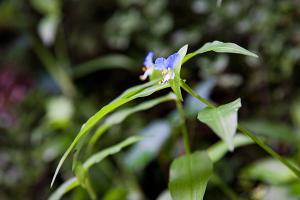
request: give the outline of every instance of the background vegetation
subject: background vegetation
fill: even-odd
[[[53,189],[49,189],[50,182],[59,158],[69,145],[84,122],[100,108],[127,88],[141,82],[139,78],[144,57],[149,50],[165,57],[187,43],[192,51],[210,41],[217,40],[236,43],[258,54],[260,59],[246,58],[238,55],[220,54],[206,54],[193,60],[182,68],[182,77],[186,78],[204,96],[220,104],[241,97],[243,106],[239,113],[240,121],[264,139],[275,151],[288,158],[293,158],[300,166],[300,83],[299,79],[300,69],[300,0],[281,1],[261,0],[224,0],[219,8],[216,1],[201,0],[173,1],[161,0],[87,0],[83,1],[69,0],[1,0],[0,5],[0,179],[0,199],[46,199],[63,182],[72,176],[71,167],[72,159],[68,159],[63,168]],[[156,199],[167,187],[170,161],[183,152],[183,142],[175,136],[179,129],[174,122],[177,116],[172,101],[159,105],[153,109],[132,114],[121,123],[113,125],[95,147],[99,150],[116,143],[132,135],[159,131],[164,137],[155,137],[148,146],[139,143],[93,167],[90,171],[93,183],[99,197],[109,199]],[[209,183],[205,199],[221,199],[235,198],[235,192],[242,199],[300,199],[300,183],[288,170],[254,144],[237,149],[215,164],[214,170],[219,177]],[[219,140],[208,127],[199,123],[195,118],[197,109],[202,106],[187,97],[185,109],[190,118],[188,124],[192,149],[205,149]],[[88,199],[85,189],[79,187],[64,198],[69,199]]]

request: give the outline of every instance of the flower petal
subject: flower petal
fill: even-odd
[[[179,53],[175,53],[171,55],[167,58],[168,63],[168,67],[172,69],[176,66],[177,63],[180,59],[180,55]]]
[[[144,61],[144,66],[147,67],[154,67],[153,58],[153,54],[154,56],[153,52],[149,52],[146,57]]]
[[[155,68],[162,71],[168,68],[169,62],[168,64],[168,60],[162,57],[158,58],[155,60]]]

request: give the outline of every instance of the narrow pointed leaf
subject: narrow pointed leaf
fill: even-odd
[[[174,160],[171,166],[170,173],[169,189],[173,200],[202,200],[205,192],[208,181],[213,171],[213,165],[208,155],[205,151],[199,151],[192,154],[186,155],[181,157]]]
[[[84,168],[86,172],[89,168],[95,164],[100,162],[110,155],[116,154],[124,148],[128,146],[141,140],[141,138],[139,137],[130,137],[125,140],[115,145],[105,149],[93,155],[86,161],[84,163],[82,167],[83,168]],[[61,185],[49,198],[49,200],[57,200],[61,199],[63,195],[80,185],[80,181],[75,177],[73,177]],[[78,176],[82,177],[81,175],[77,174]],[[80,179],[84,180],[84,177]]]
[[[108,114],[117,108],[128,102],[137,98],[148,96],[157,91],[165,88],[169,87],[169,84],[157,85],[157,81],[152,81],[147,83],[132,87],[127,90],[123,93],[117,98],[107,105],[103,107],[95,114],[90,118],[87,121],[81,128],[79,132],[73,141],[60,160],[53,176],[50,187],[52,187],[52,186],[61,167],[63,163],[71,152],[81,137],[88,133],[88,131],[96,125],[99,121],[100,120]]]
[[[233,151],[234,147],[233,139],[236,132],[237,126],[237,114],[238,110],[241,106],[241,102],[240,99],[238,99],[230,103],[222,105],[218,107],[214,108],[209,107],[202,110],[198,113],[198,120],[206,124],[224,141],[227,145],[230,151]]]
[[[213,41],[215,42],[210,42],[205,44],[199,49],[196,51],[185,56],[183,63],[184,63],[193,57],[199,54],[206,53],[204,52],[212,51],[220,53],[232,53],[245,55],[247,56],[258,57],[257,55],[238,45],[233,43],[226,43],[218,41]]]

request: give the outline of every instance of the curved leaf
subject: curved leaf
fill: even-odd
[[[185,56],[184,60],[183,58],[183,63],[184,63],[193,57],[199,54],[206,53],[204,52],[212,51],[220,53],[232,53],[245,55],[247,56],[258,57],[257,55],[238,45],[233,43],[226,43],[218,41],[213,41],[215,42],[210,42],[205,44],[199,49],[196,51]]]
[[[120,150],[128,146],[141,140],[141,138],[139,137],[130,137],[125,140],[115,145],[105,149],[93,155],[83,164],[82,168],[84,168],[86,172],[92,165],[93,165],[100,162],[108,156],[114,154],[118,153]],[[76,187],[80,185],[79,180],[75,177],[73,177],[61,185],[49,198],[49,200],[57,200],[61,199],[62,196]]]
[[[87,121],[81,128],[81,129],[73,141],[60,160],[53,176],[50,187],[52,187],[53,184],[59,171],[63,163],[66,159],[81,137],[85,135],[96,123],[109,113],[111,112],[122,105],[128,102],[137,98],[148,96],[157,91],[165,88],[169,87],[169,84],[165,84],[157,85],[157,81],[151,81],[151,82],[136,86],[127,90],[123,93],[117,98],[107,105],[101,108],[97,113],[87,120]]]

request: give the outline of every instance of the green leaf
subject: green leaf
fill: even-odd
[[[48,200],[57,200],[61,199],[62,196],[73,189],[79,186],[80,185],[76,177],[74,177],[65,182],[50,196]]]
[[[245,55],[247,56],[258,57],[257,55],[251,52],[244,48],[243,48],[236,44],[232,43],[226,43],[218,41],[213,41],[215,42],[210,42],[205,44],[199,49],[196,51],[185,56],[184,60],[183,58],[183,63],[184,63],[193,57],[199,54],[206,53],[204,52],[212,51],[220,53],[232,53]]]
[[[105,149],[91,156],[82,166],[85,172],[86,171],[93,165],[100,162],[108,156],[111,155],[118,153],[120,150],[128,146],[141,140],[141,138],[139,137],[130,137],[125,140],[115,145]],[[65,194],[80,185],[78,179],[79,178],[73,177],[61,185],[49,198],[49,200],[58,200]],[[81,176],[79,171],[77,174],[78,177],[82,177],[82,174]],[[80,179],[84,180],[84,177]]]
[[[73,73],[73,77],[81,77],[99,70],[109,69],[113,69],[116,68],[121,69],[132,70],[133,69],[129,66],[134,66],[135,62],[130,58],[123,55],[114,54],[110,55],[107,55],[87,62],[74,67]]]
[[[205,151],[199,151],[192,154],[186,155],[181,157],[174,160],[171,166],[170,173],[169,189],[171,193],[171,195],[174,200],[202,200],[205,192],[208,181],[213,171],[213,165],[208,155]]]
[[[85,162],[83,166],[88,169],[93,165],[100,162],[105,158],[110,155],[112,155],[118,153],[118,152],[125,147],[137,142],[141,140],[141,138],[139,137],[131,137],[118,144],[101,151],[93,155]]]
[[[165,88],[169,87],[169,84],[163,84],[161,85],[157,84],[157,81],[152,81],[141,85],[135,86],[127,90],[123,93],[117,98],[113,101],[107,105],[101,108],[97,113],[87,120],[87,121],[81,128],[81,129],[73,141],[60,160],[53,177],[50,188],[52,186],[61,167],[63,163],[66,159],[81,137],[88,133],[89,130],[96,125],[99,121],[100,120],[108,114],[117,108],[126,103],[137,98],[148,96],[155,92]]]
[[[174,71],[175,75],[173,80],[170,80],[170,83],[171,87],[179,100],[182,101],[184,101],[183,100],[180,87],[180,80],[181,80],[180,76],[181,66],[184,58],[187,52],[188,46],[189,45],[184,45],[178,52],[180,56],[180,61],[178,61],[174,69]]]
[[[81,186],[86,189],[91,199],[93,200],[97,199],[97,196],[93,188],[91,183],[89,174],[88,170],[84,167],[83,166],[78,160],[77,162],[75,172],[77,179]]]
[[[211,159],[213,163],[218,161],[219,160],[227,153],[228,149],[226,143],[222,142],[224,141],[220,141],[215,144],[214,144],[207,149],[208,154]],[[233,141],[235,149],[237,147],[255,143],[250,139],[250,138],[244,135],[240,134],[234,136]]]
[[[253,163],[244,169],[242,173],[243,178],[249,178],[251,179],[263,181],[270,184],[284,184],[290,182],[294,180],[297,180],[297,176],[292,171],[279,161],[271,158],[267,158]]]
[[[172,100],[176,100],[176,97],[174,93],[170,93],[170,94],[154,99],[147,101],[144,102],[134,107],[125,109],[119,111],[114,113],[105,119],[104,123],[97,129],[92,137],[89,142],[88,148],[91,150],[94,145],[97,141],[107,129],[114,125],[119,124],[123,121],[130,115],[137,112],[149,109],[161,103]]]
[[[206,124],[224,141],[227,145],[230,151],[233,151],[234,147],[233,139],[236,132],[238,119],[237,121],[237,114],[238,110],[241,106],[241,102],[239,98],[231,103],[225,104],[215,108],[208,107],[202,110],[198,113],[198,120]]]

